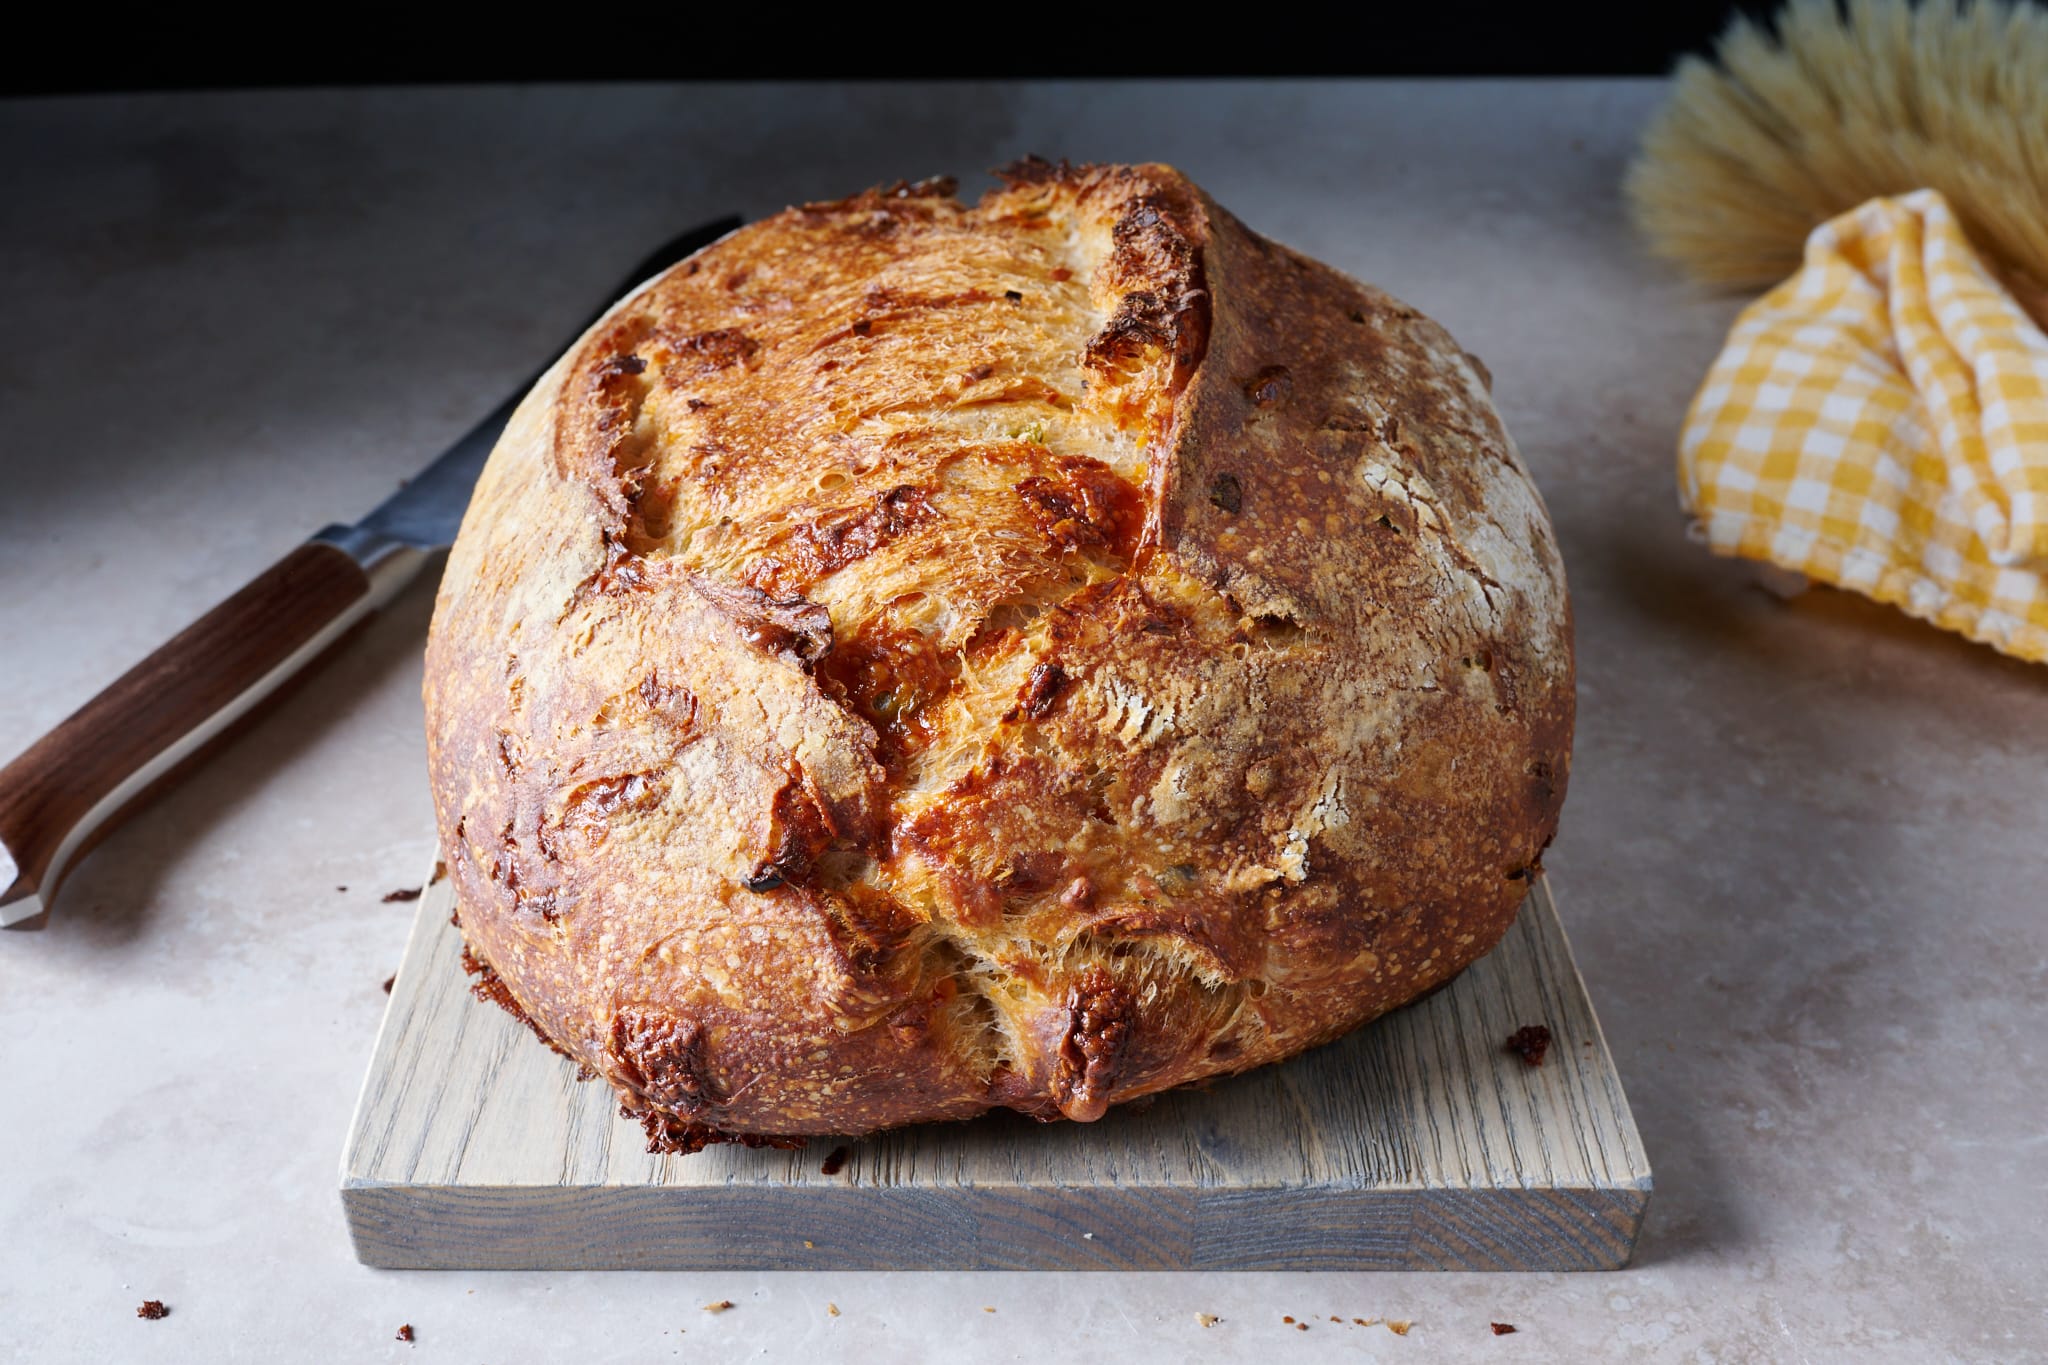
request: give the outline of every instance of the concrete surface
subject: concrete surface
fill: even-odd
[[[0,753],[10,755],[167,635],[325,521],[364,510],[538,363],[625,265],[687,221],[946,170],[968,176],[1021,153],[1175,161],[1256,227],[1383,285],[1440,318],[1493,369],[1500,403],[1554,509],[1577,603],[1584,694],[1574,787],[1550,868],[1659,1178],[1637,1266],[1609,1276],[454,1275],[373,1273],[352,1262],[335,1191],[338,1149],[412,908],[379,897],[418,882],[432,851],[417,691],[430,588],[422,583],[297,696],[83,865],[46,933],[0,935],[0,1356],[20,1360],[1061,1360],[1065,1359],[2010,1361],[2048,1358],[2048,675],[1839,593],[1779,602],[1686,541],[1672,491],[1673,432],[1734,308],[1695,297],[1635,251],[1615,187],[1656,83],[398,91],[69,100],[0,104]],[[1409,1335],[1327,1323],[1328,1315],[1411,1319]],[[160,1323],[133,1316],[150,1296],[174,1310]]]

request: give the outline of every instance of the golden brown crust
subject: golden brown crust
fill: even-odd
[[[1438,986],[1504,934],[1565,797],[1573,710],[1569,609],[1546,515],[1469,359],[1439,327],[1388,297],[1251,233],[1170,168],[1030,164],[969,210],[943,185],[902,186],[784,212],[710,247],[613,311],[539,387],[549,439],[505,442],[487,468],[441,588],[426,672],[433,788],[466,936],[540,1032],[610,1081],[672,1151],[735,1135],[849,1133],[1006,1107],[1091,1120],[1117,1101],[1292,1055]]]

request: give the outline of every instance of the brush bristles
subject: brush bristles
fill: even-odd
[[[2004,0],[1846,0],[1794,0],[1777,17],[1775,34],[1739,18],[1718,41],[1714,63],[1688,57],[1676,72],[1672,99],[1650,127],[1625,185],[1634,217],[1655,252],[1707,284],[1745,288],[1774,285],[1799,267],[1804,239],[1813,227],[1875,196],[1932,188],[1945,194],[1979,248],[2038,283],[2048,283],[2048,10]]]

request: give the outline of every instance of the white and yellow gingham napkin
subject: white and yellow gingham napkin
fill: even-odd
[[[1699,532],[1715,552],[1755,558],[1856,591],[2025,659],[2048,662],[2048,339],[1976,253],[1940,193],[1925,191],[1873,200],[1814,229],[1797,274],[1743,311],[1693,403],[1680,444],[1680,492]]]

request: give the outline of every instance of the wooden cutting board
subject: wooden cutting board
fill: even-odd
[[[837,1174],[824,1174],[835,1140],[792,1152],[719,1147],[691,1157],[651,1156],[602,1083],[578,1083],[573,1068],[500,1010],[469,996],[446,883],[426,890],[348,1136],[341,1193],[359,1259],[376,1267],[470,1269],[1614,1269],[1628,1262],[1652,1184],[1633,1119],[1544,881],[1539,879],[1507,940],[1441,992],[1304,1057],[1081,1125],[1004,1117],[907,1129],[852,1143]],[[1541,1023],[1554,1034],[1546,1064],[1532,1069],[1503,1046],[1518,1026]]]

